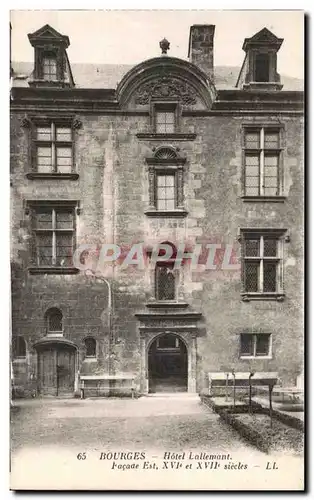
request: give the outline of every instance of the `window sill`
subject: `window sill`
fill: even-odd
[[[196,139],[197,135],[196,133],[137,133],[136,136],[139,139],[161,140],[186,140],[190,141]]]
[[[251,359],[258,360],[260,359],[265,360],[271,360],[272,358],[273,357],[268,355],[266,356],[240,356],[240,359],[243,360],[253,360]]]
[[[185,209],[166,210],[148,209],[143,212],[149,217],[186,217],[188,213]]]
[[[284,301],[285,295],[282,293],[243,293],[241,294],[242,298],[242,301],[247,302],[257,300],[270,300],[277,301],[281,302]]]
[[[15,364],[24,363],[26,362],[26,357],[17,357],[13,359],[13,363]]]
[[[285,201],[286,197],[287,196],[244,196],[240,197],[242,198],[244,202],[267,202],[282,203]]]
[[[63,275],[70,274],[75,274],[79,273],[79,269],[78,269],[74,267],[29,267],[28,270],[30,274],[56,274],[54,275],[60,274],[58,275],[65,274]]]
[[[55,173],[57,172],[48,173],[30,172],[26,174],[27,178],[32,180],[41,179],[50,180],[54,179],[65,180],[76,180],[79,178],[79,174],[75,173]]]
[[[93,362],[97,362],[97,357],[85,357],[84,360],[84,362],[88,362],[89,363]]]
[[[59,332],[55,331],[57,332],[48,332],[47,335],[48,338],[61,337],[63,337],[63,332]]]
[[[145,304],[147,308],[186,308],[188,307],[188,303],[184,302],[180,302],[167,300],[163,301],[159,300],[161,301],[150,302]]]

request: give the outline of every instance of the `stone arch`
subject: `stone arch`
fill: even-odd
[[[214,84],[209,80],[207,75],[195,65],[181,59],[172,57],[157,57],[145,61],[135,66],[124,76],[118,85],[116,92],[118,100],[122,107],[137,107],[150,106],[150,102],[157,99],[162,101],[173,100],[180,102],[183,107],[193,107],[199,109],[210,109],[216,94]]]

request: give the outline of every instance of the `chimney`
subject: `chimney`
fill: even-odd
[[[208,78],[212,81],[214,80],[214,67],[213,60],[214,56],[213,52],[214,46],[214,39],[215,25],[192,25],[190,28],[189,47],[188,58],[189,56],[189,61],[199,67],[206,74]]]

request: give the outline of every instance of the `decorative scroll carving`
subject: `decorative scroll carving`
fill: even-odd
[[[20,121],[22,127],[25,128],[30,128],[31,126],[31,121],[27,115],[24,115],[23,119],[22,117]]]
[[[149,103],[150,98],[163,99],[178,99],[183,105],[192,105],[196,104],[195,91],[188,83],[178,79],[168,77],[164,77],[151,81],[140,86],[136,92],[135,97],[135,102],[138,104],[145,105]]]
[[[73,121],[72,122],[72,128],[75,129],[80,129],[82,126],[82,122],[78,117],[74,117]]]

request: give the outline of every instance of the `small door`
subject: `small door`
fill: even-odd
[[[38,351],[38,367],[39,393],[44,396],[68,396],[73,395],[74,391],[75,371],[75,349],[68,346],[45,346],[45,348]]]

